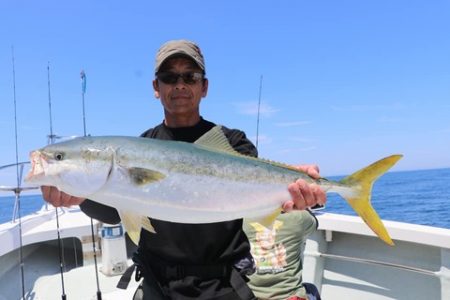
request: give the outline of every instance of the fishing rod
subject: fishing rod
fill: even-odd
[[[263,75],[261,75],[260,78],[259,94],[258,99],[257,120],[256,135],[256,147],[258,150],[259,132],[260,114],[261,98],[262,91],[262,87]]]
[[[17,210],[19,222],[18,229],[19,227],[19,254],[20,272],[21,278],[22,298],[25,299],[25,287],[24,268],[23,251],[22,228],[21,212],[20,201],[20,194],[21,190],[20,186],[21,180],[21,175],[19,175],[18,145],[17,115],[16,95],[15,72],[15,63],[14,48],[12,45],[11,49],[12,53],[12,60],[13,82],[13,89],[14,111],[15,137],[15,143],[16,181],[16,189],[14,190],[15,196],[15,207]],[[22,168],[20,173],[24,172],[23,171],[23,163]]]
[[[50,68],[49,63],[50,65],[49,61],[47,66],[48,84],[48,97],[49,113],[49,117],[50,133],[48,136],[48,144],[53,144],[56,138],[56,134],[55,136],[53,132],[52,117],[52,113],[51,98],[51,94],[50,75]]]
[[[81,79],[82,95],[82,111],[84,136],[86,137],[87,135],[86,128],[85,109],[85,101],[86,83],[86,76],[84,70],[81,70],[80,75]]]
[[[101,300],[103,298],[102,297],[99,284],[99,281],[97,259],[95,240],[94,233],[94,227],[93,220],[92,218],[90,219],[91,223],[91,233],[93,252],[94,261],[96,278],[97,290],[97,300]],[[86,81],[86,75],[84,71],[85,70],[81,70],[80,75],[81,79],[82,97],[82,105],[83,123],[84,135],[86,138],[87,134],[86,128],[85,107],[85,103]]]
[[[62,290],[61,299],[66,300],[65,288],[64,279],[64,266],[65,264],[63,256],[63,249],[62,242],[60,234],[60,229],[59,220],[58,209],[59,208],[55,207],[55,211],[57,230],[58,249],[61,280],[61,284]],[[56,137],[53,132],[52,118],[51,99],[50,73],[49,61],[47,66],[48,84],[48,95],[49,113],[50,133],[48,137],[48,143],[53,144]]]
[[[19,242],[19,261],[20,269],[21,285],[22,299],[25,299],[25,275],[24,268],[23,245],[23,232],[22,228],[21,207],[21,202],[20,195],[22,191],[37,189],[39,188],[35,186],[21,186],[23,175],[24,166],[30,163],[29,161],[23,162],[18,162],[18,136],[17,113],[16,81],[15,77],[15,63],[14,46],[11,47],[12,59],[13,90],[14,114],[15,142],[15,163],[7,165],[1,166],[0,169],[12,167],[16,166],[16,186],[13,187],[9,186],[0,186],[0,190],[5,191],[10,191],[14,192],[15,196],[15,202],[13,212],[13,216],[11,222],[15,223],[18,218]]]

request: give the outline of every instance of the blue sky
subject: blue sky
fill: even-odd
[[[161,44],[170,39],[191,39],[199,44],[205,56],[207,72],[210,83],[209,92],[202,104],[202,114],[205,118],[229,127],[243,129],[253,141],[256,135],[256,107],[261,76],[263,76],[259,147],[261,157],[293,164],[304,163],[318,163],[324,176],[348,174],[387,155],[400,153],[405,155],[393,171],[450,167],[450,1],[299,1],[176,1],[19,1],[5,0],[0,2],[0,99],[1,103],[0,118],[0,165],[15,162],[13,92],[11,47],[14,46],[15,59],[19,160],[28,160],[28,151],[45,145],[49,127],[47,66],[50,62],[53,129],[57,135],[83,135],[80,70],[84,70],[87,76],[86,105],[87,132],[92,135],[137,135],[163,120],[162,110],[152,91],[154,55]]]

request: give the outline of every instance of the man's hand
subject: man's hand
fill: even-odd
[[[303,210],[309,207],[312,207],[318,204],[323,206],[326,202],[326,194],[317,184],[313,183],[309,183],[302,179],[298,179],[298,180],[288,185],[288,190],[291,196],[291,200],[285,202],[282,207],[284,211],[299,210]],[[318,165],[301,165],[296,167],[311,177],[315,179],[320,178]]]
[[[41,186],[41,190],[43,197],[44,200],[52,204],[53,206],[58,207],[65,206],[63,207],[68,207],[81,204],[85,199],[83,198],[75,197],[65,193],[52,186]]]

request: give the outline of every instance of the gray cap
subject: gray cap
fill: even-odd
[[[203,56],[198,45],[193,42],[186,40],[171,40],[162,45],[158,51],[156,55],[155,69],[155,73],[157,73],[162,64],[169,58],[173,56],[180,55],[184,55],[190,58],[205,72],[205,65]]]

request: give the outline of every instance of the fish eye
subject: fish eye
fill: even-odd
[[[64,156],[65,155],[61,152],[56,152],[54,156],[55,160],[59,161],[63,160]]]

